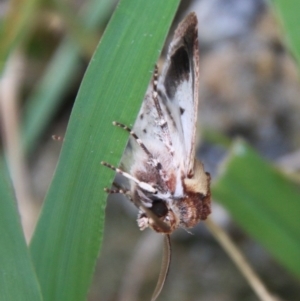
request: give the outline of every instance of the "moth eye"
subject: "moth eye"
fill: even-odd
[[[152,207],[149,209],[158,217],[163,217],[167,215],[168,211],[168,209],[165,203],[161,200],[157,200],[152,203]]]

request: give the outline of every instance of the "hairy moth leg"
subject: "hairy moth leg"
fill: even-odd
[[[128,173],[106,162],[102,161],[101,163],[102,165],[107,167],[113,170],[119,174],[130,180],[134,181],[140,188],[145,190],[147,191],[155,194],[157,191],[154,187],[149,184],[142,181],[140,181],[136,178],[132,176]]]
[[[138,144],[148,156],[151,164],[152,165],[159,171],[162,169],[161,163],[156,159],[153,156],[151,152],[150,152],[142,141],[136,134],[132,129],[125,125],[121,123],[114,121],[112,125],[117,126],[127,131],[135,140]]]

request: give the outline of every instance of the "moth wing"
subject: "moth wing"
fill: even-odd
[[[143,143],[152,154],[154,150],[158,153],[164,154],[165,150],[165,146],[163,142],[163,133],[159,124],[159,117],[153,101],[153,84],[152,81],[149,85],[146,93],[140,110],[132,130]],[[140,147],[133,137],[131,136],[127,147],[125,153],[125,155],[122,160],[125,170],[130,171],[130,167],[136,162],[143,162],[147,159],[147,155],[144,150]]]
[[[170,45],[167,59],[159,83],[159,89],[165,104],[173,117],[175,129],[170,128],[171,136],[178,135],[182,145],[177,146],[184,149],[180,151],[184,153],[183,164],[186,175],[192,175],[194,170],[195,146],[196,123],[197,119],[198,103],[199,73],[199,60],[197,20],[195,13],[191,13],[180,23],[175,32],[174,37]]]

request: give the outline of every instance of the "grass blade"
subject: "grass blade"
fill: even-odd
[[[299,211],[300,213],[300,191],[294,184],[290,182],[278,171],[273,168],[261,158],[243,142],[237,141],[233,146],[232,151],[225,165],[222,173],[213,186],[213,196],[229,210],[235,220],[239,223],[241,227],[256,239],[280,262],[295,275],[300,277],[300,263],[299,259],[300,249],[300,244],[299,240],[300,234]]]
[[[132,124],[137,114],[169,27],[180,1],[176,0],[165,2],[158,0],[138,2],[134,0],[122,0],[108,26],[100,44],[90,64],[83,81],[74,107],[57,169],[46,199],[31,245],[31,252],[45,299],[50,301],[61,300],[85,300],[102,240],[105,202],[106,196],[102,189],[113,181],[114,173],[99,165],[103,159],[117,166],[128,138],[126,133],[112,126],[112,121],[117,120],[126,124]]]
[[[299,16],[300,6],[300,2],[296,0],[291,0],[287,1],[285,0],[273,0],[273,3],[282,23],[284,27],[287,40],[290,46],[293,53],[297,59],[298,63],[300,62],[300,37],[299,33],[300,23]]]
[[[0,247],[0,300],[6,301],[8,300],[21,301],[25,300],[36,301],[41,301],[42,299],[40,289],[27,248],[15,202],[8,179],[4,172],[3,168],[0,165]]]

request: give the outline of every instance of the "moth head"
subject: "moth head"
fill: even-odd
[[[140,207],[141,210],[138,219],[138,223],[142,231],[146,226],[151,228],[155,231],[159,233],[170,234],[179,226],[179,220],[178,213],[171,208],[169,201],[157,198],[154,194],[151,198],[151,202],[147,207],[142,205]],[[145,200],[140,199],[139,202],[141,203],[145,203]],[[149,201],[149,198],[146,199]]]
[[[165,201],[161,200],[162,201],[157,201],[153,203],[153,205],[150,209],[158,219],[164,223],[162,228],[161,223],[157,223],[157,219],[154,219],[150,218],[149,223],[150,221],[149,226],[154,230],[159,233],[171,234],[179,225],[179,219],[177,214],[170,208],[168,208],[167,204]]]
[[[195,160],[194,163],[193,172],[191,177],[187,176],[182,178],[183,192],[182,198],[173,198],[172,194],[160,193],[153,193],[135,185],[135,202],[142,212],[139,217],[138,222],[141,229],[148,227],[159,233],[171,234],[176,229],[180,227],[187,228],[193,227],[202,220],[205,220],[211,211],[210,204],[210,175],[206,173],[201,162]]]

